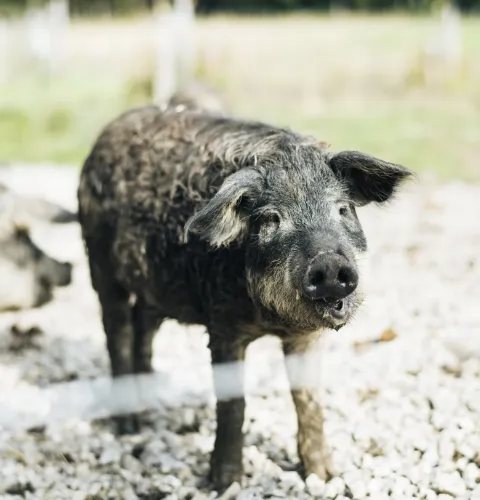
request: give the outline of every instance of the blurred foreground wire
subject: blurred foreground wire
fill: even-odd
[[[10,431],[18,431],[40,426],[59,424],[71,419],[96,419],[134,412],[146,411],[165,406],[172,407],[210,403],[214,401],[213,382],[215,382],[217,400],[224,400],[242,396],[259,395],[264,393],[260,377],[247,377],[243,387],[237,383],[239,370],[244,371],[245,362],[233,362],[212,366],[213,379],[199,381],[196,371],[182,372],[181,377],[159,372],[150,374],[134,375],[113,379],[109,376],[49,385],[45,388],[31,387],[17,388],[9,393],[3,395],[0,401],[0,429]],[[285,356],[285,364],[291,388],[318,388],[320,384],[319,351],[314,351],[307,354]],[[272,365],[269,375],[282,377],[277,368]]]

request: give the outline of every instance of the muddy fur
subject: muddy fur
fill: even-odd
[[[341,322],[332,320],[331,307],[306,295],[304,281],[313,267],[335,254],[355,276],[358,270],[357,259],[366,249],[366,241],[354,208],[370,202],[382,203],[391,198],[401,181],[411,174],[406,168],[357,152],[330,153],[315,139],[260,123],[237,120],[196,110],[169,108],[163,111],[153,105],[127,112],[109,124],[100,135],[84,165],[78,190],[79,216],[90,265],[92,284],[99,296],[113,376],[151,371],[152,338],[165,317],[207,326],[213,363],[242,360],[249,342],[268,333],[281,337],[286,354],[306,352],[322,328],[339,328],[351,318],[361,301],[361,284],[343,300],[348,313]],[[211,459],[211,478],[218,491],[241,479],[244,399],[217,402],[217,435]],[[299,421],[298,446],[304,472],[326,477],[334,473],[325,443],[320,403],[314,390],[292,391]],[[121,432],[136,430],[133,417],[119,420]],[[242,374],[239,368],[238,383],[242,384]]]

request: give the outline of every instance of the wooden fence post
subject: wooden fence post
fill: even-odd
[[[50,38],[49,69],[51,73],[56,73],[60,71],[66,62],[68,51],[68,36],[70,20],[69,15],[69,4],[68,0],[50,0],[48,7],[49,26]]]
[[[69,23],[69,15],[68,0],[51,0],[45,3],[43,2],[34,2],[29,4],[25,17],[26,37],[29,56],[39,63],[48,73],[54,73],[59,71],[65,61]]]
[[[0,18],[0,82],[4,82],[8,79],[10,70],[9,65],[10,60],[9,53],[9,25],[7,19]]]
[[[195,8],[193,0],[174,0],[175,30],[175,44],[177,80],[179,85],[187,85],[193,81],[195,70],[196,51],[195,14]]]
[[[176,86],[175,61],[174,30],[174,25],[172,12],[169,4],[164,1],[158,2],[154,10],[154,33],[155,37],[154,42],[155,47],[154,86],[153,97],[156,104],[161,105],[165,104],[175,90]]]
[[[192,0],[174,0],[173,10],[167,1],[158,2],[154,12],[155,32],[155,57],[154,80],[154,101],[160,105],[164,104],[179,87],[191,83],[194,77],[196,53],[195,19],[194,4]]]
[[[437,81],[444,81],[449,78],[458,76],[462,68],[463,52],[461,32],[461,16],[457,8],[452,3],[448,2],[442,6],[440,14],[440,24],[436,33],[428,42],[424,51],[426,59],[426,66],[425,71],[427,84]]]

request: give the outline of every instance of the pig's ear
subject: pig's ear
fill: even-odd
[[[415,176],[413,172],[403,166],[387,162],[369,155],[355,151],[343,151],[343,152],[332,154],[329,159],[329,164],[337,177],[347,184],[350,194],[355,202],[360,206],[365,205],[371,202],[382,203],[391,199],[403,181],[410,177]]]
[[[196,234],[202,239],[208,241],[211,246],[216,247],[226,246],[232,242],[242,238],[246,233],[248,226],[249,207],[262,191],[262,176],[255,168],[247,167],[231,175],[224,181],[216,195],[211,199],[205,207],[189,219],[185,226],[185,243],[190,232]]]
[[[14,230],[15,236],[19,239],[30,239],[30,229],[28,225],[21,222],[15,221],[14,224]]]

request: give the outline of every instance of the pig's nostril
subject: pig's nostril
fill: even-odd
[[[352,273],[346,268],[341,268],[337,276],[337,280],[341,286],[347,286],[349,282],[353,281],[352,280]]]
[[[305,276],[303,284],[304,292],[312,300],[326,299],[333,301],[344,298],[355,290],[358,279],[355,269],[348,265],[345,258],[340,255],[334,254],[327,257],[323,256],[314,262],[307,272]]]
[[[358,276],[354,268],[346,266],[340,269],[337,275],[337,284],[342,288],[348,293],[352,292],[356,289],[358,281]]]
[[[311,275],[309,284],[313,287],[319,286],[320,285],[324,282],[326,278],[325,274],[322,270],[318,270],[311,274]]]

